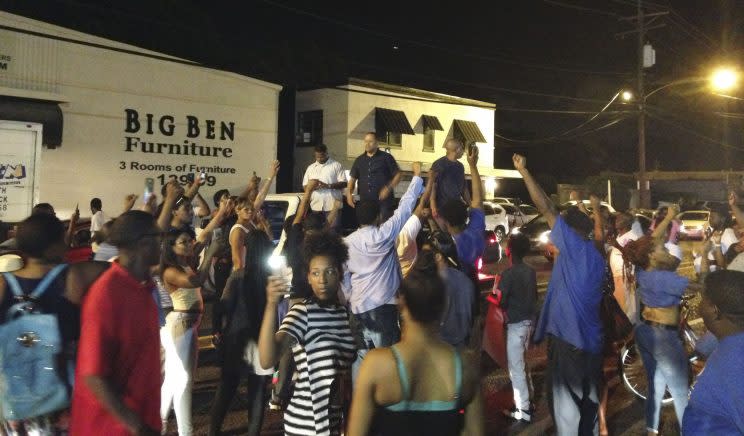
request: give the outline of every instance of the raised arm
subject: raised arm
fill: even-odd
[[[273,276],[269,277],[266,290],[267,294],[267,301],[258,339],[259,357],[259,363],[264,370],[273,367],[277,362],[282,351],[291,348],[292,340],[291,336],[281,332],[277,334],[277,307],[287,291],[287,284],[282,278]]]
[[[526,167],[526,158],[518,154],[513,154],[513,160],[514,166],[523,178],[531,198],[538,210],[546,219],[550,227],[553,228],[557,217],[557,212],[555,206],[544,191],[536,181]]]
[[[665,233],[669,225],[674,218],[678,213],[678,209],[674,206],[669,206],[666,215],[660,224],[656,227],[651,235],[653,239],[660,239],[664,238]]]
[[[417,206],[413,213],[415,215],[423,222],[424,220],[424,211],[428,206],[430,201],[433,197],[434,187],[436,183],[436,179],[437,175],[436,171],[430,170],[425,189]]]
[[[252,175],[246,187],[239,196],[239,198],[250,198],[254,197],[257,192],[259,183],[260,183],[260,178],[257,176],[255,171],[253,171]]]
[[[280,164],[278,160],[275,160],[270,167],[270,172],[268,180],[264,181],[257,195],[253,205],[255,210],[260,209],[267,195],[272,183],[278,172],[280,167]]]
[[[80,215],[78,207],[77,206],[70,218],[68,228],[64,238],[65,242],[68,247],[71,245],[77,223]]]
[[[744,213],[738,206],[738,196],[734,191],[730,191],[728,200],[730,208],[735,217],[738,224],[740,225],[744,225]]]
[[[314,180],[308,180],[307,184],[304,187],[304,193],[300,203],[294,219],[293,224],[299,224],[303,219],[308,208],[313,191],[318,188],[319,184],[318,180],[312,179]]]
[[[197,210],[196,215],[201,218],[209,216],[211,214],[211,210],[208,204],[201,195],[200,193],[196,193],[194,200],[197,206]]]
[[[420,178],[421,166],[421,162],[414,162],[412,166],[413,172],[413,177],[405,193],[400,200],[398,207],[393,214],[393,216],[383,223],[379,228],[384,239],[391,241],[395,241],[403,226],[412,214],[416,200],[421,193],[422,189],[422,179]]]
[[[138,197],[136,194],[130,194],[126,196],[124,200],[123,211],[122,213],[125,213],[131,210],[134,206]]]
[[[178,197],[182,195],[183,189],[174,181],[169,181],[166,187],[166,195],[164,200],[162,209],[157,221],[159,229],[164,232],[169,230],[172,217],[172,212]]]
[[[601,208],[601,202],[598,196],[590,193],[590,202],[593,212],[592,216],[594,224],[594,228],[593,233],[595,246],[603,257],[606,255],[604,244],[605,240],[603,219],[600,208]],[[584,203],[580,201],[580,203]]]
[[[483,190],[480,175],[477,166],[479,155],[479,148],[473,145],[469,148],[467,158],[471,173],[472,196],[470,205],[472,209],[483,209]]]

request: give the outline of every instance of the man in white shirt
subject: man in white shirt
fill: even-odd
[[[102,201],[98,198],[93,198],[90,203],[91,213],[92,213],[90,230],[91,234],[102,229],[106,221],[106,218],[102,211]]]
[[[360,228],[344,239],[349,248],[349,259],[345,268],[344,289],[345,297],[358,324],[363,345],[358,351],[358,358],[354,365],[354,374],[368,350],[381,347],[389,347],[400,340],[400,330],[398,322],[397,293],[401,279],[401,271],[396,252],[396,240],[407,220],[411,217],[417,199],[423,191],[423,182],[420,176],[421,164],[416,161],[413,165],[413,177],[408,187],[392,217],[381,224],[380,204],[376,200],[363,200],[357,203],[355,209]]]
[[[317,189],[312,193],[310,207],[312,211],[322,212],[327,216],[333,208],[335,201],[342,201],[342,191],[348,184],[345,172],[341,164],[333,159],[329,157],[326,145],[321,144],[314,147],[314,152],[315,162],[309,165],[304,175],[302,184],[304,190],[310,180],[318,180],[319,184]],[[332,225],[335,229],[338,225],[340,220],[337,218]]]
[[[618,247],[613,246],[609,255],[609,263],[612,273],[614,281],[614,295],[620,306],[633,323],[637,323],[639,319],[637,298],[635,292],[628,280],[629,277],[625,274],[622,253]],[[617,245],[623,249],[630,242],[639,239],[644,236],[643,230],[634,216],[628,213],[620,213],[615,219],[615,228],[619,236],[616,239]]]

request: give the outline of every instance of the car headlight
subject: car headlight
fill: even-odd
[[[550,241],[549,240],[550,231],[545,231],[539,236],[538,241],[542,244],[546,244]]]

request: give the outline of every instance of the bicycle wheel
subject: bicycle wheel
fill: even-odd
[[[646,400],[648,393],[648,381],[646,372],[639,352],[635,343],[628,344],[621,350],[620,357],[619,370],[623,385],[629,391],[639,399]],[[671,404],[673,400],[668,390],[667,390],[662,401],[663,405]]]

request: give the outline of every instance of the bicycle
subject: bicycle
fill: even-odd
[[[648,384],[647,375],[638,348],[634,342],[630,342],[621,348],[618,371],[623,384],[627,390],[640,399],[646,401],[648,390]],[[694,350],[699,338],[692,328],[688,321],[691,309],[689,302],[694,296],[685,294],[682,298],[680,305],[680,330],[684,347],[688,355],[690,374],[689,385],[691,389],[697,377],[702,371],[704,363]],[[663,405],[670,405],[673,401],[671,395],[667,389],[662,402]]]

